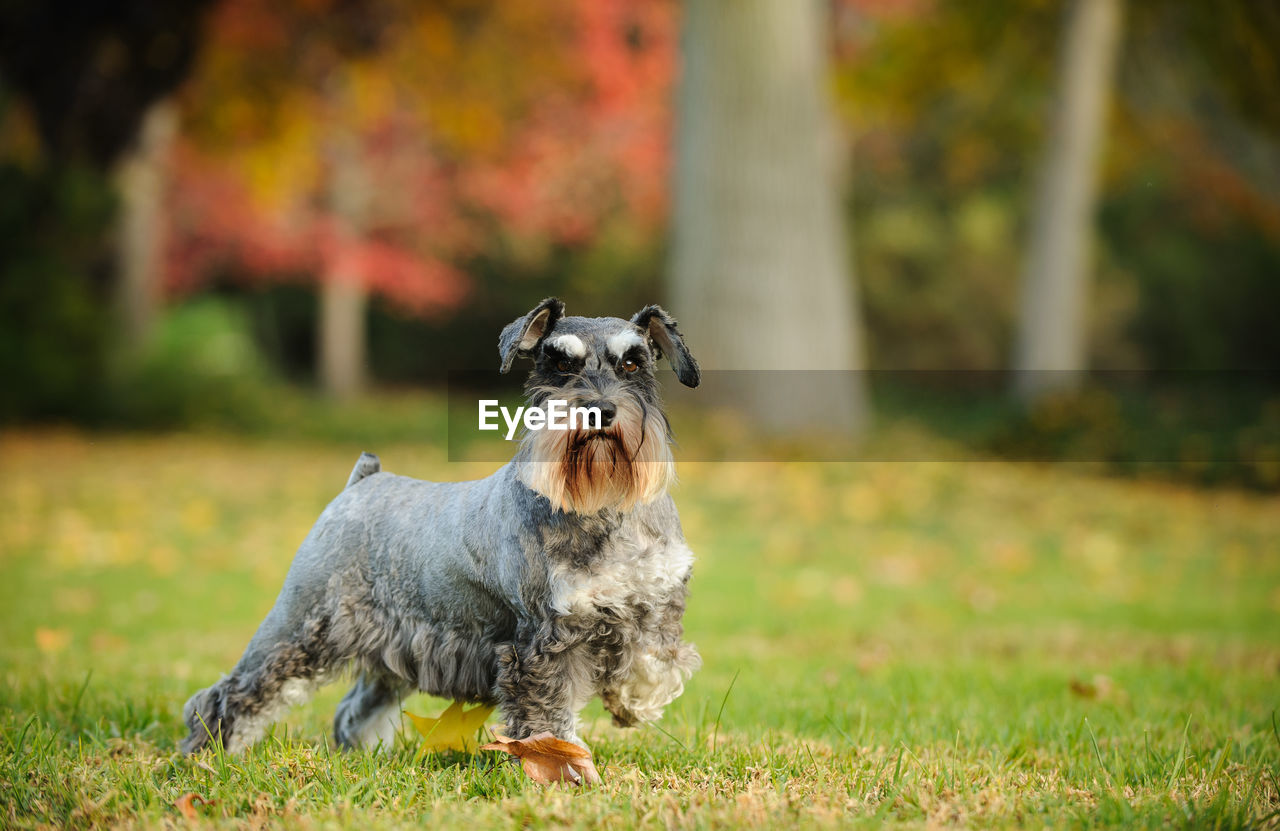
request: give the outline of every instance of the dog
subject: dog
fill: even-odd
[[[654,364],[665,355],[683,385],[697,387],[701,373],[671,315],[651,304],[630,319],[566,317],[562,301],[550,297],[503,329],[499,339],[500,373],[507,373],[518,356],[535,361],[524,388],[531,407],[556,399],[600,410],[599,427],[528,431],[513,458],[487,479],[437,484],[382,472],[378,457],[365,452],[357,462],[344,490],[327,506],[297,552],[278,598],[231,673],[192,696],[185,706],[183,752],[191,754],[216,741],[233,754],[253,744],[291,707],[306,701],[316,688],[354,669],[357,679],[338,706],[334,727],[337,743],[346,748],[393,746],[400,722],[400,700],[416,689],[442,698],[499,705],[510,737],[521,738],[546,731],[580,745],[577,714],[597,694],[620,727],[656,720],[702,663],[694,646],[683,641],[682,621],[693,559],[668,490],[675,480],[669,423],[660,402]]]

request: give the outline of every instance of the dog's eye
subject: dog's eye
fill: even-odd
[[[557,362],[556,367],[559,372],[569,372],[573,367],[573,362],[567,359],[562,359]]]
[[[628,359],[623,362],[622,367],[625,372],[630,373],[636,372],[639,368],[639,364],[635,361],[631,359]]]

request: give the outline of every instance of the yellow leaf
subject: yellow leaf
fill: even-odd
[[[35,631],[35,641],[38,649],[42,652],[49,654],[60,652],[67,648],[71,640],[71,633],[65,629],[59,629],[40,627]]]
[[[461,701],[454,701],[439,717],[435,718],[421,716],[405,711],[416,729],[424,738],[423,748],[433,750],[444,750],[448,749],[466,751],[476,746],[475,736],[488,717],[495,710],[493,706],[479,705],[466,712]]]

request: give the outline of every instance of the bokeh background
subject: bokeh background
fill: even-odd
[[[1280,337],[1271,319],[1280,302],[1280,101],[1276,10],[1243,0],[1206,7],[1185,3],[855,0],[728,11],[666,0],[539,3],[209,0],[183,3],[5,4],[0,79],[3,419],[168,429],[199,424],[258,430],[272,422],[273,399],[303,390],[350,402],[370,390],[441,388],[450,370],[491,370],[495,332],[546,294],[565,296],[571,313],[623,315],[659,299],[680,318],[708,369],[880,369],[880,380],[851,379],[840,426],[852,431],[912,413],[946,432],[957,396],[934,401],[912,370],[972,372],[965,421],[988,425],[962,436],[990,453],[1030,446],[1040,455],[1082,445],[1100,460],[1186,462],[1184,474],[1272,488],[1280,483],[1273,371],[1280,363]],[[1019,418],[1046,393],[1090,386],[1070,370],[1094,370],[1094,387],[1108,388],[1107,370],[1170,370],[1162,400],[1104,393],[1089,403],[1055,395],[1053,412],[1033,424]]]
[[[336,686],[239,767],[173,760],[182,701],[230,667],[278,590],[293,549],[366,448],[396,472],[444,480],[486,475],[497,465],[457,436],[458,374],[497,374],[497,332],[549,294],[565,299],[570,314],[626,316],[655,301],[675,314],[703,367],[741,382],[711,408],[696,390],[675,403],[682,482],[675,495],[699,561],[686,627],[707,660],[658,732],[612,732],[592,706],[587,734],[621,786],[575,803],[576,817],[766,825],[794,819],[1159,826],[1275,822],[1280,584],[1280,5],[1252,0],[502,0],[5,0],[0,5],[0,498],[0,825],[160,824],[187,790],[217,799],[212,816],[372,825],[435,818],[569,820],[508,777],[412,756],[338,764],[322,754]]]

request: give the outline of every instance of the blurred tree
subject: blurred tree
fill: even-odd
[[[150,334],[161,289],[163,259],[165,194],[168,186],[170,157],[178,126],[178,111],[171,99],[162,99],[151,106],[143,120],[140,132],[133,145],[116,166],[115,182],[120,201],[120,210],[116,223],[116,287],[123,338],[127,347],[134,352],[143,347]]]
[[[189,73],[200,36],[201,21],[212,0],[103,0],[87,3],[70,0],[10,0],[0,5],[0,72],[29,105],[46,151],[54,160],[78,159],[103,170],[112,165],[133,141],[152,103],[167,96]]]
[[[213,240],[184,269],[188,277],[211,258],[226,262],[241,254],[269,269],[315,266],[321,304],[316,333],[317,376],[326,392],[343,399],[357,393],[364,383],[366,296],[370,270],[415,283],[449,282],[450,275],[423,275],[411,254],[371,238],[367,217],[372,196],[366,171],[367,139],[386,114],[377,101],[371,113],[369,95],[357,76],[362,65],[376,60],[387,47],[386,33],[400,13],[393,5],[359,0],[281,3],[227,0],[213,17],[208,51],[184,97],[193,117],[193,130],[203,145],[180,155],[179,177],[196,188],[176,190],[182,208],[199,210],[198,215],[183,214],[183,229]],[[220,190],[233,198],[230,204],[214,204]],[[298,223],[314,210],[314,222]],[[237,166],[247,175],[237,180]]]
[[[1213,69],[1226,96],[1238,114],[1276,138],[1280,138],[1280,4],[1253,0],[1220,0],[1212,4],[1183,4],[1166,1],[1162,3],[1142,3],[1142,10],[1159,18],[1180,17],[1192,46]]]
[[[332,119],[325,149],[330,169],[327,198],[337,240],[337,253],[323,265],[326,270],[321,279],[318,336],[319,375],[323,389],[336,398],[351,398],[361,390],[366,381],[366,326],[368,293],[352,255],[365,235],[370,192],[359,137],[339,116]],[[339,114],[355,103],[349,93],[347,79],[340,76],[329,80],[329,105]]]
[[[1121,77],[1122,114],[1109,141],[1114,148],[1101,228],[1111,261],[1134,281],[1137,299],[1125,333],[1141,350],[1145,365],[1165,370],[1231,371],[1280,366],[1280,331],[1269,321],[1280,295],[1280,151],[1280,5],[1242,0],[1226,0],[1210,5],[1151,0],[1128,9],[1125,70]]]
[[[1054,390],[1078,387],[1086,362],[1086,300],[1100,158],[1114,67],[1121,39],[1122,0],[1071,0],[1066,9],[1056,105],[1032,221],[1031,239],[1026,256],[1015,363],[1015,391],[1027,401]]]
[[[107,232],[112,214],[112,195],[101,174],[82,165],[50,165],[32,170],[13,163],[0,164],[0,301],[0,374],[6,387],[0,398],[0,422],[49,418],[93,419],[100,416],[110,342],[109,316],[102,314],[106,294],[95,274],[105,260]]]
[[[731,396],[766,427],[780,430],[823,427],[839,431],[860,430],[866,420],[861,333],[842,222],[839,147],[827,96],[828,14],[819,0],[689,0],[685,3],[682,75],[679,94],[673,242],[670,271],[672,301],[698,355],[708,370],[753,370],[736,374]],[[821,378],[799,370],[834,370]]]
[[[133,210],[155,188],[137,179],[123,192],[123,206],[114,201],[109,171],[133,146],[146,114],[181,82],[190,70],[208,0],[105,0],[91,4],[58,0],[13,0],[0,4],[0,100],[0,130],[23,133],[29,123],[39,149],[20,158],[4,153],[0,171],[6,182],[0,236],[8,242],[0,268],[6,288],[3,314],[9,393],[2,415],[15,418],[57,415],[90,418],[101,416],[118,320],[100,310],[109,308],[112,283],[126,296],[120,274],[146,275],[143,271],[111,267],[110,229],[115,218],[119,256],[151,248]]]
[[[1033,215],[1035,172],[1027,162],[1049,145],[1046,100],[1054,90],[1054,53],[1061,57],[1062,0],[838,0],[836,82],[846,121],[856,129],[857,186],[851,215],[873,367],[995,369],[1014,365],[1019,269],[1026,269],[1021,217]],[[1088,364],[1099,368],[1253,366],[1275,353],[1265,329],[1222,323],[1227,316],[1237,321],[1266,302],[1225,311],[1243,297],[1268,298],[1268,278],[1280,260],[1280,151],[1274,102],[1280,100],[1280,6],[1243,0],[1206,4],[1152,0],[1125,8],[1124,43],[1099,184],[1099,237],[1086,311]]]
[[[360,326],[361,287],[401,315],[422,316],[459,306],[468,290],[516,313],[547,288],[508,279],[503,291],[467,278],[462,269],[479,258],[512,275],[534,273],[559,250],[652,233],[663,217],[668,115],[665,103],[672,73],[674,5],[666,0],[638,5],[616,0],[571,0],[542,4],[510,4],[479,0],[438,0],[429,4],[388,0],[368,6],[357,21],[369,33],[362,49],[343,48],[329,2],[266,3],[255,0],[228,0],[215,15],[210,48],[185,95],[192,132],[180,148],[180,187],[173,193],[177,226],[170,264],[174,289],[188,292],[232,271],[258,283],[282,279],[347,288],[320,320]],[[583,296],[602,289],[590,282],[575,289]],[[610,274],[595,272],[593,282],[608,281]],[[337,342],[319,332],[317,345]],[[330,280],[339,271],[354,279]]]
[[[847,219],[856,241],[857,277],[867,326],[869,365],[877,369],[996,369],[1007,367],[1018,263],[1017,237],[1027,158],[1042,139],[1043,94],[1052,74],[1052,36],[1056,4],[1050,0],[841,0],[836,5],[836,91],[842,117],[857,139],[853,158],[856,182]]]

